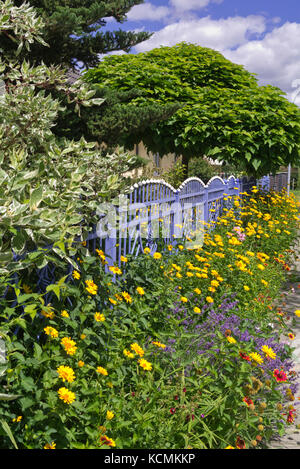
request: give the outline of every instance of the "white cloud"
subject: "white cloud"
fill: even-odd
[[[299,46],[300,40],[300,24],[287,22],[281,26],[274,29],[268,33],[260,40],[250,41],[240,46],[234,50],[229,50],[223,51],[224,55],[231,61],[244,65],[247,70],[257,74],[260,84],[270,84],[278,87],[288,93],[288,98],[300,104],[300,95],[296,98],[295,93],[295,89],[292,85],[296,83],[296,79],[300,81],[300,50]],[[296,89],[300,88],[298,84]]]
[[[130,21],[138,21],[142,20],[155,21],[160,21],[166,18],[170,13],[170,8],[163,6],[156,6],[149,3],[145,3],[134,6],[128,13],[126,18]]]
[[[186,11],[195,10],[199,10],[204,8],[207,6],[211,3],[222,3],[223,0],[170,0],[170,5],[174,7],[178,12],[182,11],[182,12]]]
[[[183,41],[198,44],[204,47],[209,47],[220,51],[237,47],[247,42],[250,35],[264,33],[266,26],[264,17],[251,15],[247,17],[232,17],[225,19],[214,20],[208,16],[200,19],[184,20],[175,22],[166,26],[159,31],[155,32],[153,36],[148,40],[136,46],[136,50],[139,52],[150,50],[161,45],[167,46],[171,46]]]

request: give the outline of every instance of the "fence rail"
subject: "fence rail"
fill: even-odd
[[[265,176],[259,180],[252,178],[236,178],[232,176],[224,180],[218,176],[213,177],[207,184],[197,177],[190,178],[183,182],[177,190],[165,181],[152,179],[140,182],[131,187],[128,194],[121,195],[118,204],[106,204],[103,211],[99,211],[99,222],[88,236],[87,245],[89,251],[93,253],[98,249],[102,250],[107,257],[108,267],[114,264],[121,264],[121,256],[132,255],[138,255],[145,247],[149,247],[152,253],[157,249],[158,243],[168,245],[188,237],[200,228],[199,223],[203,225],[213,225],[217,220],[224,207],[232,196],[239,195],[243,196],[255,185],[267,191],[274,189],[278,191],[286,186],[287,178],[286,173],[282,173],[277,177]]]

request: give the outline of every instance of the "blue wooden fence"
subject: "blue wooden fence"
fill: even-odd
[[[137,255],[148,246],[153,254],[159,244],[169,245],[191,236],[200,227],[199,223],[211,228],[217,220],[225,205],[229,204],[232,196],[243,196],[255,185],[267,191],[270,189],[270,176],[265,176],[259,180],[245,177],[238,179],[232,176],[225,180],[216,175],[206,185],[200,178],[194,177],[185,180],[177,190],[165,181],[152,179],[140,182],[131,187],[128,193],[121,196],[117,204],[103,204],[99,211],[99,222],[88,236],[87,241],[87,247],[91,253],[95,253],[96,249],[102,250],[107,257],[108,267],[114,264],[121,265],[121,256]]]

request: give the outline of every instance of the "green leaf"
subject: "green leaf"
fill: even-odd
[[[6,433],[13,445],[14,445],[15,449],[18,449],[18,447],[13,435],[10,428],[7,423],[7,422],[2,419],[0,421],[3,429],[5,433]]]

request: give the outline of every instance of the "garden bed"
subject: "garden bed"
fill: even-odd
[[[291,247],[296,239],[299,219],[296,200],[283,194],[259,192],[255,187],[247,198],[233,197],[212,230],[207,230],[202,248],[190,250],[183,244],[161,246],[153,256],[148,249],[136,258],[123,257],[121,268],[116,267],[105,273],[106,256],[99,249],[96,256],[90,256],[82,244],[77,253],[78,269],[73,271],[73,282],[56,284],[52,303],[41,307],[38,314],[27,312],[20,321],[18,307],[6,309],[6,323],[0,329],[6,345],[6,363],[1,375],[3,391],[11,400],[0,400],[2,417],[1,448],[47,449],[96,448],[135,449],[192,449],[260,448],[276,434],[283,434],[287,425],[295,421],[297,386],[292,357],[293,330],[288,325],[285,312],[275,305],[280,297],[280,288],[287,278],[295,254]],[[35,285],[20,281],[20,295],[35,295]],[[281,334],[290,339],[290,345],[281,343],[279,339]]]

